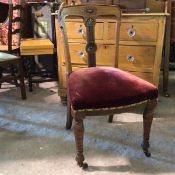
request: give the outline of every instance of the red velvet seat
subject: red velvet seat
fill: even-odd
[[[138,103],[148,99],[152,100],[158,97],[158,89],[154,85],[133,75],[118,69],[109,67],[92,67],[90,68],[85,68],[78,71],[72,72],[69,77],[68,84],[70,96],[71,104],[74,110],[85,109],[92,109],[123,106],[129,105],[134,103]]]

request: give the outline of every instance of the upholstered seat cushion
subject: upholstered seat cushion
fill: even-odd
[[[154,99],[158,97],[158,89],[154,85],[131,74],[115,68],[103,67],[92,67],[90,68],[84,68],[77,71],[73,72],[69,75],[68,82],[70,97],[71,104],[74,110],[85,109],[93,109],[109,107],[116,107],[128,105],[136,103],[150,99]]]

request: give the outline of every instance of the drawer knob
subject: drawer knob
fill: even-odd
[[[128,32],[128,36],[130,37],[134,37],[136,35],[136,31],[133,29],[129,29]]]
[[[80,58],[84,58],[85,57],[85,53],[83,51],[79,51],[78,54],[78,55]]]
[[[77,33],[78,31],[78,33],[83,35],[84,33],[84,31],[81,25],[78,29]]]
[[[128,54],[127,59],[129,62],[134,62],[135,58],[133,57],[135,56],[129,55]]]

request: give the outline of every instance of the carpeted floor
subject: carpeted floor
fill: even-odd
[[[160,94],[159,102],[152,127],[151,138],[151,146],[152,158],[146,158],[141,151],[140,144],[142,140],[142,108],[136,113],[128,113],[116,115],[112,124],[107,123],[107,116],[97,117],[89,117],[85,119],[85,138],[84,143],[85,151],[85,158],[89,165],[88,170],[84,171],[77,166],[74,159],[75,155],[74,136],[72,131],[67,131],[64,129],[66,116],[66,107],[61,104],[60,99],[57,95],[57,83],[45,83],[35,88],[33,93],[27,92],[27,101],[22,101],[16,88],[5,85],[0,91],[0,175],[87,175],[111,175],[156,174],[175,174],[175,85],[175,72],[172,72],[170,78],[170,98],[165,98]]]

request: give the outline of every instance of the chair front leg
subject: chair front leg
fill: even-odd
[[[86,169],[88,166],[88,164],[83,162],[84,161],[83,148],[84,131],[84,127],[83,120],[84,117],[79,117],[75,116],[74,121],[74,131],[76,146],[76,153],[77,151],[76,160],[78,165],[84,169]]]
[[[147,157],[150,157],[151,155],[152,154],[148,151],[149,145],[150,132],[153,118],[154,112],[154,110],[157,104],[157,100],[150,100],[152,101],[148,101],[143,114],[143,140],[142,147],[143,151]]]

